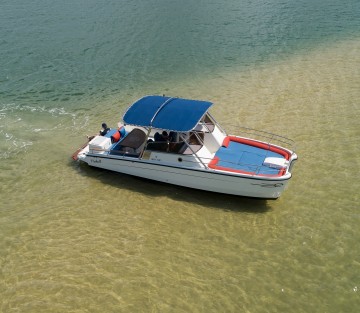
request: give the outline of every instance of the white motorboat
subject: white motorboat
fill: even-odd
[[[253,130],[246,128],[239,128],[240,135],[227,134],[225,130],[220,126],[208,111],[212,104],[211,102],[161,96],[145,96],[134,103],[127,109],[119,126],[110,130],[105,136],[96,136],[73,154],[73,160],[85,161],[88,165],[157,181],[214,192],[250,197],[269,199],[277,199],[287,186],[290,179],[294,162],[297,158],[293,141],[284,137],[266,132]]]

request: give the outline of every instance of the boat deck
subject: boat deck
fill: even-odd
[[[287,162],[291,156],[287,151],[274,146],[253,140],[231,136],[227,136],[224,141],[223,144],[216,153],[214,157],[209,164],[209,168],[230,172],[247,174],[251,175],[268,176],[274,177],[279,176],[283,176],[286,172]]]

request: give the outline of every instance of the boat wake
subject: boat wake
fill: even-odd
[[[11,104],[0,104],[0,159],[7,159],[21,152],[26,152],[33,144],[44,136],[51,136],[55,131],[57,132],[69,129],[77,129],[87,124],[87,117],[82,118],[80,123],[77,114],[67,111],[63,108],[48,108],[44,106],[33,106],[10,103]]]

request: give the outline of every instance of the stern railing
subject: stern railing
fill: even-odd
[[[282,147],[289,150],[294,153],[296,149],[295,141],[291,139],[284,136],[273,133],[267,131],[259,130],[247,127],[235,125],[226,125],[227,132],[232,135],[237,136],[244,137],[255,140],[267,143],[269,145],[273,145],[277,146]]]

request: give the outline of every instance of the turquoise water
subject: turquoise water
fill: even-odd
[[[105,4],[101,1],[37,1],[18,1],[2,1],[0,14],[2,31],[1,42],[1,95],[4,103],[15,102],[20,104],[41,103],[54,106],[77,107],[73,102],[88,97],[99,99],[99,93],[104,97],[146,87],[150,81],[154,84],[170,80],[186,79],[193,76],[215,75],[216,71],[235,67],[239,70],[278,59],[305,51],[321,43],[358,35],[360,5],[358,1],[339,1],[335,0],[321,1],[227,1],[227,5],[220,1],[109,1]]]
[[[0,8],[0,312],[356,312],[360,310],[359,191],[360,81],[360,2],[356,0],[246,1],[180,1],[89,1],[1,0]],[[70,156],[85,140],[85,135],[97,132],[103,120],[115,126],[128,104],[146,94],[161,94],[214,101],[213,115],[223,124],[239,124],[282,134],[296,140],[299,158],[289,187],[278,201],[261,201],[208,193],[170,186],[95,169],[71,161]],[[225,127],[233,133],[237,128]]]

